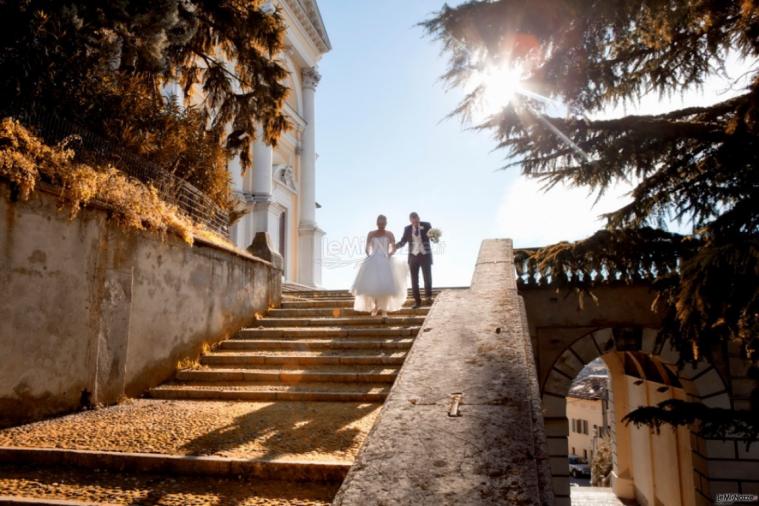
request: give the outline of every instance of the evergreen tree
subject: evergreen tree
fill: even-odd
[[[604,278],[591,273],[618,272],[628,281],[650,277],[658,294],[656,305],[666,316],[660,338],[673,337],[683,362],[697,360],[732,341],[739,345],[757,373],[759,333],[759,68],[754,64],[739,95],[717,103],[646,115],[631,115],[610,119],[591,119],[600,112],[621,104],[630,104],[653,92],[664,99],[702,85],[710,76],[724,72],[727,55],[737,55],[752,63],[759,58],[759,4],[753,1],[673,0],[499,0],[469,1],[453,9],[447,5],[422,25],[442,42],[451,62],[444,79],[454,87],[466,83],[485,65],[510,65],[521,69],[524,91],[477,127],[491,130],[525,176],[540,178],[549,187],[561,183],[586,187],[601,194],[619,181],[633,182],[632,202],[606,215],[607,229],[583,241],[556,244],[527,254],[530,262],[560,285],[589,291]],[[732,413],[733,424],[724,413],[678,402],[633,413],[627,418],[637,423],[689,423],[700,420],[714,435],[737,429],[748,438],[756,438],[759,421],[759,395],[755,389],[751,413]],[[454,113],[468,118],[483,90],[477,87]],[[692,223],[692,233],[683,237],[665,230],[669,220]],[[565,105],[566,113],[557,113],[556,101]]]
[[[80,124],[192,181],[223,202],[227,190],[226,163],[230,156],[240,155],[245,168],[251,165],[250,143],[260,124],[267,142],[274,144],[288,125],[281,109],[288,90],[282,83],[287,73],[275,57],[283,48],[284,23],[279,13],[264,7],[264,0],[121,0],[101,2],[74,0],[0,0],[0,94],[3,108],[27,108],[42,116],[52,114]],[[189,107],[193,96],[202,92],[205,98],[193,108],[178,107],[166,99],[164,86],[169,82],[181,87]]]

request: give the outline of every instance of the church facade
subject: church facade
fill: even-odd
[[[314,287],[321,284],[321,257],[323,232],[316,222],[316,199],[315,92],[320,79],[317,65],[322,56],[332,48],[316,0],[278,0],[270,3],[270,7],[279,9],[286,22],[286,51],[278,57],[289,71],[287,85],[291,90],[284,109],[292,128],[281,137],[276,147],[265,144],[261,136],[253,144],[253,168],[242,174],[238,159],[230,163],[229,170],[237,206],[244,214],[232,224],[230,235],[235,245],[245,250],[258,232],[268,233],[271,248],[282,256],[284,281]]]

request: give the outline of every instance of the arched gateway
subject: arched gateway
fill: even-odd
[[[711,362],[702,361],[695,367],[688,365],[679,370],[676,364],[678,355],[669,342],[656,342],[661,318],[650,309],[655,293],[645,284],[610,283],[593,289],[598,302],[580,307],[576,296],[563,293],[547,283],[536,282],[530,268],[518,263],[519,292],[524,300],[540,388],[556,504],[570,504],[567,436],[566,397],[573,379],[584,366],[601,356],[609,368],[613,414],[610,418],[615,445],[612,481],[614,492],[621,498],[637,499],[640,504],[713,504],[715,495],[721,493],[755,494],[759,488],[759,449],[736,440],[705,440],[684,426],[676,431],[665,425],[658,435],[646,427],[638,428],[621,423],[622,417],[639,406],[650,405],[672,398],[701,402],[708,406],[742,410],[749,409],[749,400],[754,381],[748,378],[748,365],[737,346],[727,344],[710,352]]]
[[[710,473],[704,462],[719,456],[723,441],[705,441],[685,427],[675,430],[665,427],[657,434],[646,428],[637,428],[623,424],[622,419],[629,411],[643,405],[652,405],[670,398],[702,402],[712,406],[730,408],[731,399],[719,370],[704,361],[695,368],[689,365],[678,371],[676,364],[677,356],[668,342],[656,346],[657,330],[649,328],[607,327],[588,332],[569,342],[554,361],[540,382],[544,417],[552,472],[554,493],[558,504],[569,495],[566,399],[572,381],[584,366],[600,356],[609,367],[612,411],[610,422],[614,441],[612,487],[619,497],[672,505],[686,505],[711,502]]]

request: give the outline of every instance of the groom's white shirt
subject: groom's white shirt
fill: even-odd
[[[412,226],[411,254],[418,255],[423,253],[423,245],[421,235],[421,225],[417,227]]]

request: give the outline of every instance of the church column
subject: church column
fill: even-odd
[[[272,176],[273,150],[271,146],[265,143],[263,136],[263,132],[259,127],[253,149],[253,167],[251,187],[251,191],[254,203],[252,225],[252,236],[259,232],[264,232],[268,233],[270,229],[270,210],[272,199]]]
[[[302,205],[300,225],[315,225],[315,161],[316,157],[315,144],[315,89],[321,77],[314,67],[303,71],[303,115],[306,123],[302,138],[301,181],[301,199]]]
[[[253,209],[250,225],[250,235],[252,239],[247,249],[253,254],[272,263],[276,268],[283,270],[281,255],[272,246],[269,231],[274,225],[270,213],[272,202],[272,193],[273,185],[272,178],[273,148],[264,141],[263,131],[259,127],[253,147],[253,164],[250,190],[252,195]]]
[[[316,154],[315,145],[315,90],[321,76],[313,66],[302,71],[303,91],[302,97],[303,107],[303,116],[306,123],[302,138],[302,146],[300,184],[299,262],[298,281],[303,284],[310,286],[317,286],[321,281],[321,240],[324,233],[316,226],[315,213],[316,208],[315,193],[315,182],[316,178],[315,169]]]

